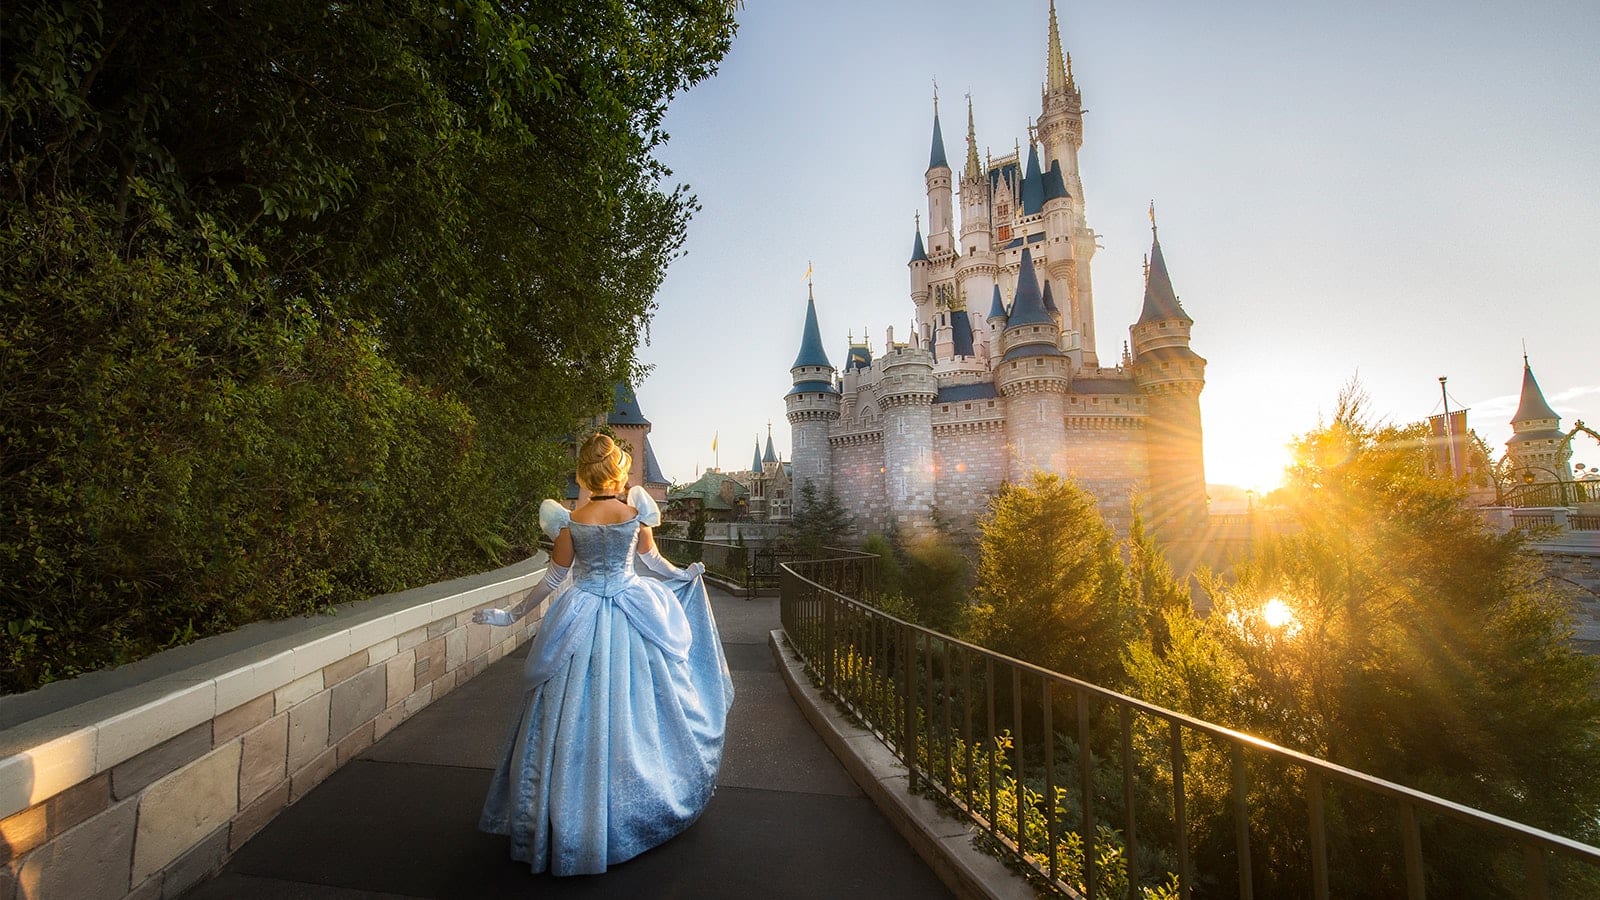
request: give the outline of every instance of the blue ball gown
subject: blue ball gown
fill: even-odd
[[[564,875],[600,873],[666,841],[685,830],[704,811],[715,786],[733,689],[703,580],[660,580],[634,572],[635,547],[641,523],[653,509],[630,521],[603,526],[568,522],[575,555],[570,578],[555,591],[527,659],[522,710],[488,790],[479,826],[485,831],[509,835],[512,858],[529,863],[533,871]]]

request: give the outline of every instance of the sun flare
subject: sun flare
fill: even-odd
[[[1282,629],[1296,623],[1296,618],[1292,607],[1281,599],[1275,597],[1268,600],[1262,608],[1262,618],[1268,626],[1274,629]]]

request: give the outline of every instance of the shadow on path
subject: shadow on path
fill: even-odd
[[[765,636],[778,625],[776,599],[743,601],[713,588],[711,597],[736,689],[717,792],[702,818],[683,835],[601,875],[560,878],[534,874],[508,856],[506,838],[477,831],[478,813],[519,695],[525,647],[418,713],[279,816],[235,855],[222,872],[187,895],[192,900],[422,898],[574,897],[721,898],[937,898],[950,894],[851,780],[795,707],[775,669]]]

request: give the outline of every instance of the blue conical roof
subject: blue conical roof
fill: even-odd
[[[1047,311],[1053,314],[1058,313],[1059,309],[1054,301],[1050,282],[1046,281],[1043,288],[1042,297],[1042,301],[1043,305]]]
[[[751,472],[758,474],[762,472],[762,463],[760,441],[758,436],[755,442]]]
[[[765,452],[763,456],[763,462],[778,462],[772,437],[770,431],[767,439]]]
[[[937,108],[934,115],[934,123],[929,165],[928,169],[944,168],[949,169],[947,162]]]
[[[661,470],[647,435],[643,442],[645,467],[643,483],[648,484],[660,484],[665,485],[670,483]]]
[[[1543,395],[1529,364],[1525,361],[1524,373],[1519,405],[1511,421],[1513,424],[1530,420],[1551,419],[1560,419],[1559,415],[1549,406]]]
[[[607,424],[612,426],[625,425],[642,425],[647,426],[651,424],[643,415],[632,387],[624,382],[618,382],[614,387],[614,400],[613,407],[607,418]]]
[[[988,319],[999,318],[1005,318],[1006,312],[1002,300],[999,285],[996,284],[993,290],[991,308],[988,314]]]
[[[957,356],[970,356],[974,355],[973,335],[969,315],[964,309],[950,313],[953,339],[953,353]]]
[[[1030,250],[1024,247],[1022,254],[1016,294],[1006,327],[1013,328],[1023,325],[1054,325],[1054,321],[1043,304]]]
[[[1044,200],[1047,202],[1051,200],[1065,198],[1069,196],[1065,186],[1064,179],[1060,167],[1059,161],[1052,161],[1049,169],[1044,172]]]
[[[1144,324],[1165,320],[1193,321],[1182,308],[1178,301],[1165,263],[1158,237],[1153,234],[1153,243],[1142,311],[1138,324]]]
[[[1041,212],[1045,197],[1044,182],[1036,146],[1030,140],[1030,150],[1025,174],[1021,190],[1021,197],[1024,217]]]
[[[926,261],[928,258],[926,254],[924,242],[919,227],[915,234],[914,246],[910,262],[922,261]]]
[[[808,298],[808,306],[803,331],[801,349],[792,367],[796,368],[806,366],[819,366],[833,368],[825,352],[820,334],[813,296]]]

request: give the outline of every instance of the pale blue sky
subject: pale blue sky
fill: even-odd
[[[1276,482],[1288,438],[1311,427],[1357,371],[1380,412],[1403,422],[1437,411],[1440,374],[1498,453],[1521,380],[1521,340],[1563,425],[1600,421],[1600,4],[1585,1],[1521,3],[1180,3],[1057,4],[1062,36],[1087,108],[1081,164],[1089,224],[1104,236],[1093,265],[1099,354],[1113,364],[1142,303],[1141,259],[1150,247],[1146,206],[1154,197],[1169,271],[1194,324],[1193,348],[1210,362],[1203,403],[1208,481],[1266,488]],[[907,269],[915,211],[924,210],[934,77],[950,159],[964,155],[965,92],[973,95],[980,151],[1009,152],[1037,111],[1046,58],[1047,2],[750,2],[720,74],[673,102],[663,158],[700,198],[684,256],[671,265],[643,359],[656,369],[637,389],[664,472],[682,482],[712,463],[711,436],[719,432],[722,468],[745,467],[767,420],[786,459],[789,433],[782,403],[805,309],[804,270],[813,261],[819,317],[829,357],[841,365],[848,331],[867,329],[876,351],[890,323],[903,335],[911,314]],[[1600,446],[1579,442],[1574,460],[1600,466]]]

